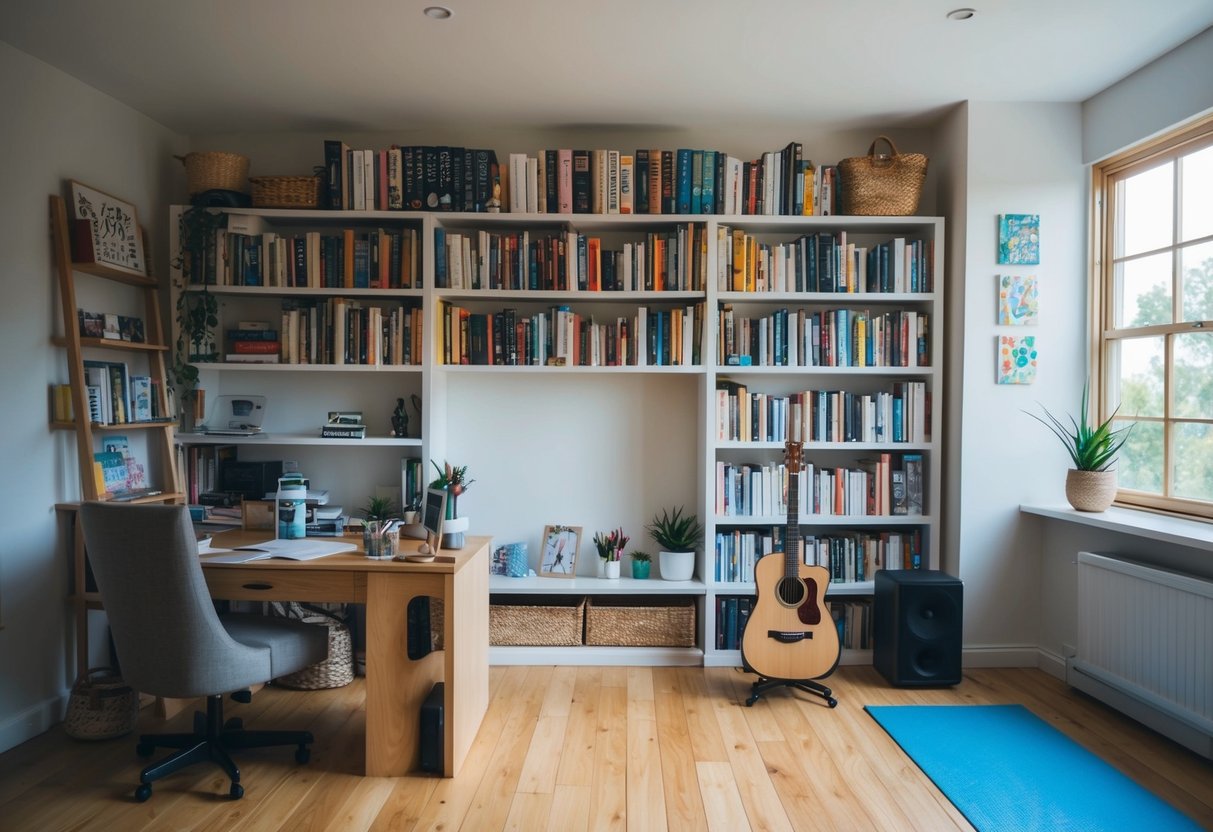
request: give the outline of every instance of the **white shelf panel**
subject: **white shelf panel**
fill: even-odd
[[[201,371],[212,370],[231,372],[248,372],[339,373],[367,373],[398,374],[421,373],[423,368],[419,365],[372,365],[350,364],[343,365],[327,364],[302,364],[218,362],[200,362],[191,364]]]
[[[766,302],[785,303],[832,303],[893,304],[932,303],[935,298],[935,293],[907,293],[873,292],[848,293],[836,292],[760,292],[722,291],[717,293],[717,300],[734,303],[762,303]]]
[[[233,285],[213,285],[203,286],[195,284],[187,287],[187,291],[198,292],[205,290],[216,295],[237,296],[292,297],[356,297],[385,299],[416,298],[420,299],[423,295],[423,290],[418,288],[407,289],[357,288],[325,287],[280,287]]]
[[[713,650],[707,652],[703,658],[704,667],[742,667],[741,650]],[[872,661],[872,650],[855,650],[843,649],[839,665],[870,665]],[[829,687],[828,677],[823,682]]]
[[[479,374],[483,373],[524,374],[570,374],[581,373],[604,374],[702,374],[705,370],[699,365],[660,366],[576,366],[500,365],[461,365],[439,364],[434,366],[434,370],[450,373],[466,373]]]
[[[491,594],[589,595],[704,595],[706,590],[704,583],[698,580],[684,581],[667,581],[657,578],[639,580],[628,577],[612,580],[580,575],[572,579],[543,577],[512,578],[493,574],[490,578],[489,590]]]
[[[827,599],[835,599],[843,597],[863,597],[872,595],[874,591],[874,581],[863,581],[861,582],[838,583],[832,582],[827,588]],[[753,595],[755,591],[755,582],[714,582],[710,588],[713,595]]]
[[[593,646],[537,647],[491,646],[489,650],[490,665],[545,665],[550,664],[576,666],[697,666],[704,663],[704,653],[697,648],[647,647],[597,647]]]
[[[877,367],[823,366],[769,366],[715,365],[711,368],[719,375],[732,376],[771,375],[794,376],[816,375],[871,376],[929,376],[935,372],[934,367],[897,367],[893,366]]]
[[[923,525],[931,522],[931,517],[926,515],[899,515],[857,516],[835,515],[801,514],[798,521],[801,526],[882,526]],[[714,521],[716,526],[754,526],[786,525],[787,519],[786,515],[764,516],[736,516],[716,515]]]
[[[291,446],[312,445],[338,445],[344,447],[421,447],[423,441],[419,438],[406,438],[383,436],[368,436],[363,439],[349,439],[327,438],[309,434],[265,433],[252,437],[215,435],[179,432],[174,436],[180,444],[191,445],[287,445]]]
[[[805,453],[821,450],[867,450],[892,452],[911,451],[929,451],[934,449],[934,442],[918,443],[821,442],[809,441],[804,443],[803,448]],[[740,449],[777,450],[781,452],[785,450],[785,444],[780,441],[748,441],[726,440],[714,442],[715,449]]]
[[[703,301],[706,297],[705,292],[681,291],[574,291],[475,289],[455,289],[444,288],[435,290],[435,296],[442,300],[462,301],[505,300],[516,302],[532,302],[541,304],[555,302],[640,303],[665,302],[677,302],[681,303]]]

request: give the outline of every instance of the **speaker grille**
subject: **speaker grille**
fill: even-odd
[[[942,572],[927,570],[881,570],[875,574],[874,608],[874,666],[894,686],[941,686],[958,684],[961,680],[961,636],[963,620],[963,587],[959,580]]]

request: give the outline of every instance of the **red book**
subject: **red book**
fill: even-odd
[[[231,345],[231,352],[242,354],[275,354],[280,352],[280,341],[263,341],[233,341]]]

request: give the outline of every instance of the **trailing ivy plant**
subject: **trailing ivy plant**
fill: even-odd
[[[194,399],[199,376],[196,364],[218,360],[211,333],[218,324],[218,299],[209,291],[205,282],[206,262],[215,258],[216,232],[227,225],[227,213],[210,211],[200,206],[192,206],[181,213],[178,225],[179,251],[172,264],[175,270],[177,336],[172,364],[169,374],[182,402]],[[190,285],[203,284],[200,290],[189,289]],[[193,270],[200,270],[202,274],[193,274]]]

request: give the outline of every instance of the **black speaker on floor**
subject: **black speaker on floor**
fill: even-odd
[[[433,687],[423,703],[420,712],[420,767],[424,771],[443,774],[444,762],[444,682],[438,682]]]
[[[961,664],[963,605],[963,585],[959,579],[936,570],[880,570],[875,574],[874,607],[874,666],[892,685],[906,687],[950,686],[960,683],[962,677]]]

